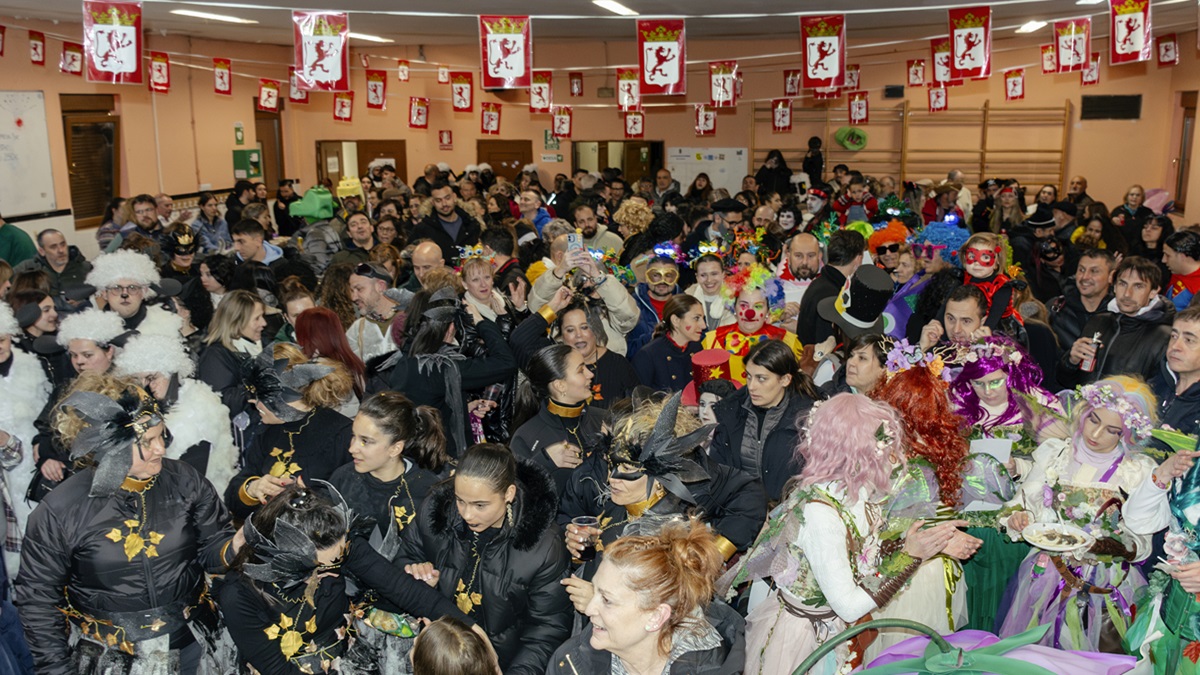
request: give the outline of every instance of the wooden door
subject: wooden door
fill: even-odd
[[[281,117],[279,112],[268,112],[255,109],[256,138],[260,148],[262,163],[263,175],[262,180],[272,193],[281,180],[285,178]],[[280,101],[280,107],[284,102]]]
[[[1197,92],[1184,92],[1181,99],[1181,105],[1183,109],[1182,127],[1180,131],[1180,142],[1176,164],[1175,206],[1178,211],[1183,212],[1186,207],[1190,169],[1191,152],[1195,130],[1197,111]]]
[[[342,149],[343,141],[317,141],[317,169],[318,183],[322,183],[327,179],[336,187],[345,170]]]
[[[624,145],[624,154],[622,167],[623,175],[630,184],[642,177],[649,176],[653,177],[652,173],[658,167],[663,166],[663,141],[626,141]]]
[[[63,116],[73,214],[77,229],[97,227],[102,224],[107,205],[116,195],[119,176],[120,119],[118,115],[94,114],[67,114]]]
[[[524,166],[533,163],[533,145],[531,140],[477,140],[477,155],[479,163],[486,163],[490,165],[497,176],[503,176],[511,182],[516,182],[516,178]]]
[[[381,158],[388,159],[394,166],[400,180],[407,184],[406,142],[402,140],[357,140],[358,171],[357,175],[360,177],[368,174],[368,166],[375,160]]]

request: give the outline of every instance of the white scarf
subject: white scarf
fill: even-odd
[[[485,303],[477,299],[470,293],[465,292],[463,298],[464,302],[476,308],[483,317],[494,322],[497,318],[497,314],[490,303]],[[491,290],[493,300],[497,300],[503,304],[504,299],[502,295],[494,288]]]

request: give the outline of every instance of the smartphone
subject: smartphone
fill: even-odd
[[[575,252],[584,250],[584,242],[581,234],[577,232],[571,232],[567,234],[567,248],[568,256],[572,256]]]

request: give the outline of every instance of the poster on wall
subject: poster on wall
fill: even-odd
[[[349,25],[347,13],[317,11],[293,11],[294,61],[299,87],[307,91],[321,91],[344,92],[350,90],[349,41]]]
[[[644,138],[644,113],[640,111],[630,111],[624,113],[624,137],[627,139],[639,139]]]
[[[1179,64],[1180,60],[1177,37],[1175,33],[1161,35],[1155,40],[1157,55],[1157,60],[1159,68],[1166,67],[1172,67]]]
[[[410,102],[408,120],[408,127],[416,129],[428,129],[428,121],[429,99],[424,97],[410,97]]]
[[[948,10],[951,50],[949,62],[951,79],[987,78],[991,73],[991,48],[992,36],[991,9],[986,6],[967,8],[952,8]]]
[[[1099,84],[1100,78],[1099,70],[1100,56],[1100,52],[1092,52],[1086,67],[1081,71],[1081,85],[1086,86],[1091,86]]]
[[[869,93],[866,91],[854,91],[847,94],[848,102],[848,120],[850,125],[864,125],[869,123]]]
[[[921,59],[907,61],[907,86],[912,87],[921,87],[925,85],[925,60]]]
[[[480,44],[482,65],[481,70],[481,86],[485,89],[525,89],[530,86],[532,66],[532,37],[530,16],[495,16],[485,15],[479,17]]]
[[[533,71],[529,93],[530,97],[529,112],[535,114],[549,114],[552,107],[552,88],[553,72],[548,70],[537,70]]]
[[[557,106],[553,109],[552,122],[552,130],[554,138],[559,139],[568,139],[571,137],[573,124],[573,114],[571,106]]]
[[[706,104],[695,104],[695,131],[697,136],[712,136],[716,134],[717,116],[716,111]]]
[[[784,71],[784,95],[790,97],[797,97],[801,95],[802,71],[798,69],[790,69]]]
[[[1150,0],[1110,0],[1109,64],[1113,65],[1136,62],[1148,61],[1151,57],[1152,46],[1151,29]]]
[[[775,99],[771,101],[772,117],[772,130],[776,133],[789,133],[792,129],[792,98],[784,98],[782,99]]]
[[[29,51],[32,65],[45,66],[45,38],[43,32],[33,31],[29,31]]]
[[[495,102],[481,102],[481,122],[480,131],[482,135],[500,135],[501,113],[502,104]]]
[[[944,87],[930,87],[928,90],[928,109],[930,113],[942,112],[948,110],[948,90]]]
[[[143,80],[143,62],[142,5],[138,2],[110,2],[83,0],[83,19],[84,54],[88,81],[116,84],[141,84]],[[44,55],[44,42],[41,49]]]
[[[230,59],[214,58],[213,61],[214,85],[214,93],[227,96],[232,95],[232,65]]]
[[[60,56],[59,68],[61,73],[78,76],[83,76],[84,48],[82,44],[71,42],[64,42]]]
[[[352,90],[345,92],[335,92],[333,99],[333,116],[336,121],[352,122],[354,93]]]
[[[686,95],[686,42],[685,23],[683,19],[653,19],[649,20],[638,20],[636,25],[642,95]]]
[[[1041,57],[1041,68],[1043,74],[1053,74],[1058,72],[1056,44],[1051,44],[1040,45]]]
[[[382,70],[367,70],[365,74],[367,89],[367,108],[375,110],[385,110],[387,102],[387,87],[388,75],[386,71]]]
[[[399,82],[408,82],[410,79],[410,62],[407,60],[397,60],[397,77]]]
[[[846,43],[845,16],[840,14],[821,16],[800,16],[800,24],[804,65],[802,86],[807,89],[813,89],[845,86],[845,47]]]
[[[164,94],[169,93],[171,84],[171,75],[169,55],[163,52],[150,52],[150,74],[148,87],[151,91]]]
[[[452,105],[454,111],[459,112],[469,112],[473,111],[473,73],[464,71],[459,71],[450,73]]]
[[[271,79],[260,79],[257,107],[258,110],[266,112],[277,112],[279,109],[279,95],[281,84],[279,81]]]
[[[642,106],[640,82],[640,71],[636,68],[616,68],[617,93],[616,91],[618,111],[625,112],[640,110]]]
[[[1009,69],[1004,71],[1005,93],[1005,101],[1016,101],[1024,99],[1025,91],[1025,72],[1024,68]]]
[[[1088,65],[1091,45],[1091,17],[1078,18],[1058,21],[1053,22],[1055,40],[1057,73],[1081,71]]]
[[[737,102],[736,81],[738,66],[736,61],[718,61],[709,63],[710,88],[710,106],[715,108],[720,107],[735,107]]]
[[[569,93],[570,97],[582,97],[584,92],[583,85],[583,73],[579,72],[568,72],[569,86]]]
[[[294,66],[289,68],[289,103],[306,104],[309,102],[309,93],[299,88]]]

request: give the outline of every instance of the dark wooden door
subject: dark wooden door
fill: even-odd
[[[375,160],[381,158],[388,159],[394,166],[401,181],[408,183],[407,176],[406,145],[405,140],[357,140],[358,178],[367,174],[369,165]]]
[[[532,141],[526,140],[477,140],[477,156],[480,163],[486,163],[490,165],[497,176],[504,176],[507,180],[514,182],[524,166],[533,163],[533,148]]]
[[[262,180],[269,190],[273,193],[280,180],[285,179],[284,147],[282,141],[282,126],[280,112],[268,112],[255,109],[256,138],[259,145],[262,160],[263,174]],[[284,105],[280,100],[279,105]]]
[[[343,162],[342,141],[317,141],[317,168],[318,184],[328,180],[336,187],[346,169]]]
[[[96,227],[102,224],[107,204],[117,193],[117,182],[120,175],[119,154],[116,149],[120,147],[120,119],[118,115],[100,114],[67,114],[63,116],[73,214],[77,229]]]

